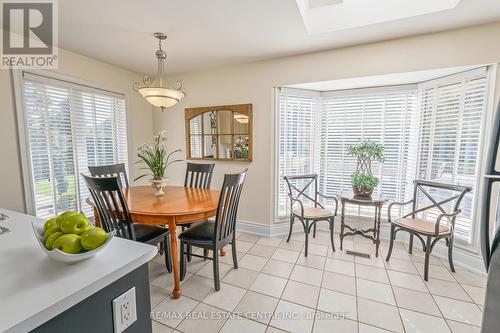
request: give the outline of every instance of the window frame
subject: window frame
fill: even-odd
[[[23,179],[24,205],[24,209],[27,214],[35,216],[36,213],[34,185],[32,181],[32,163],[30,155],[29,135],[26,126],[26,122],[25,111],[26,113],[24,90],[24,74],[41,76],[47,79],[47,81],[62,82],[68,85],[75,85],[88,91],[107,92],[111,95],[119,95],[124,99],[125,117],[125,123],[127,127],[127,162],[130,177],[133,177],[133,165],[131,162],[131,153],[133,149],[131,138],[130,123],[130,117],[128,113],[129,97],[125,92],[119,89],[102,84],[46,70],[28,69],[12,69],[12,75],[18,132],[19,148],[19,152],[21,163],[21,172]]]

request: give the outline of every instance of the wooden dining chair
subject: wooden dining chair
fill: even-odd
[[[105,165],[93,166],[88,166],[89,171],[92,177],[109,177],[116,176],[120,178],[121,184],[125,187],[129,187],[129,182],[126,169],[124,163],[120,163],[118,164]]]
[[[321,194],[318,190],[318,177],[315,173],[309,175],[287,176],[283,177],[288,187],[289,191],[288,195],[290,199],[290,227],[287,242],[289,242],[293,230],[293,226],[295,218],[299,219],[303,227],[305,235],[305,248],[304,253],[306,258],[308,255],[308,238],[312,227],[313,229],[313,239],[316,235],[316,223],[320,221],[326,221],[329,223],[330,235],[330,239],[333,251],[335,251],[334,240],[334,219],[337,214],[338,208],[338,199],[333,196],[328,196]],[[324,204],[320,203],[320,199],[326,200],[331,199],[335,204],[335,208],[331,210],[325,208]]]
[[[211,250],[213,257],[205,255],[200,255],[192,254],[192,256],[213,260],[214,285],[216,291],[220,291],[219,270],[219,250],[231,243],[233,264],[234,268],[238,269],[235,235],[236,218],[241,194],[247,171],[247,169],[241,173],[235,174],[226,174],[224,180],[221,191],[215,220],[211,220],[196,224],[184,231],[179,235],[180,243],[180,277],[181,281],[185,278],[186,272],[187,246],[199,247],[205,250]]]
[[[106,232],[116,231],[116,236],[156,246],[160,243],[160,252],[164,254],[166,268],[169,273],[173,270],[169,250],[170,243],[168,229],[155,225],[132,223],[131,217],[122,188],[117,176],[109,177],[92,177],[82,174],[88,187],[98,213],[101,225]]]
[[[424,273],[424,280],[428,282],[429,260],[430,254],[435,244],[441,239],[445,239],[448,250],[448,258],[451,271],[455,273],[452,257],[454,238],[455,222],[457,217],[461,211],[459,208],[463,198],[467,193],[471,191],[471,187],[436,182],[424,180],[415,180],[414,184],[413,199],[406,202],[393,202],[388,205],[388,221],[391,225],[389,250],[386,259],[388,262],[391,256],[394,242],[397,232],[401,231],[405,231],[410,234],[409,247],[409,253],[412,253],[414,236],[421,240],[423,251],[425,252]],[[412,203],[412,211],[392,222],[391,210],[394,205],[402,207]],[[429,205],[419,208],[419,195],[423,193],[423,197],[427,202],[431,201]],[[451,204],[451,211],[446,209],[445,204]],[[444,218],[448,219],[448,223],[444,224],[440,221]],[[434,212],[430,210],[436,208],[440,212]],[[429,217],[421,216],[426,213]]]

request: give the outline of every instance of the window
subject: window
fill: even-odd
[[[456,238],[471,244],[473,233],[473,214],[475,186],[478,179],[478,168],[482,126],[487,101],[488,79],[486,67],[410,86],[396,86],[320,93],[295,89],[281,88],[279,92],[278,160],[279,170],[277,209],[278,216],[287,216],[289,208],[287,192],[282,176],[315,173],[319,174],[319,189],[330,196],[343,191],[352,192],[351,176],[357,161],[346,153],[347,146],[368,139],[385,145],[384,163],[373,163],[372,170],[380,179],[380,185],[375,190],[392,200],[401,201],[409,200],[413,194],[413,179],[420,178],[471,186],[473,190],[462,202],[462,213],[456,223]],[[361,216],[372,216],[371,208],[348,207],[348,213]]]
[[[75,210],[90,214],[90,207],[84,202],[89,195],[85,184],[79,173],[88,173],[88,165],[97,165],[119,163],[127,163],[127,145],[125,103],[124,96],[27,72],[22,72],[23,120],[29,166],[31,176],[30,183],[33,211],[37,217],[47,218],[66,210]]]

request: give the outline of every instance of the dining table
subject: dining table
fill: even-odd
[[[131,186],[123,189],[132,221],[136,223],[162,225],[168,226],[170,237],[170,253],[172,260],[172,269],[174,284],[174,288],[172,294],[174,298],[179,298],[181,294],[177,244],[176,227],[206,220],[216,215],[220,193],[220,191],[215,190],[177,186],[166,186],[164,189],[164,195],[160,197],[154,196],[152,186]],[[98,214],[94,206],[94,215],[96,220],[96,224],[99,224]],[[221,249],[221,255],[226,254]],[[92,201],[87,202],[92,205]]]

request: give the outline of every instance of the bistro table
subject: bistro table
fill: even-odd
[[[204,189],[175,186],[166,186],[164,190],[165,194],[163,197],[154,197],[153,190],[150,186],[133,186],[124,189],[124,193],[131,216],[132,220],[137,223],[149,224],[168,225],[170,236],[170,242],[174,283],[173,298],[179,298],[181,294],[177,246],[176,226],[205,220],[216,215],[220,192],[215,190]],[[94,208],[94,213],[97,225],[99,216]],[[94,204],[90,201],[86,201],[92,205]],[[223,255],[222,249],[220,254]]]
[[[339,195],[341,203],[341,222],[340,245],[340,250],[342,250],[343,240],[344,236],[359,235],[366,238],[371,239],[376,246],[376,258],[378,256],[380,241],[380,234],[381,212],[382,207],[388,200],[380,195],[373,195],[369,197],[365,196],[357,196],[350,192],[344,192]],[[374,224],[373,228],[365,229],[357,229],[352,227],[345,223],[345,208],[346,204],[351,204],[359,206],[371,206],[375,208]],[[348,232],[344,232],[345,228],[349,230]]]

